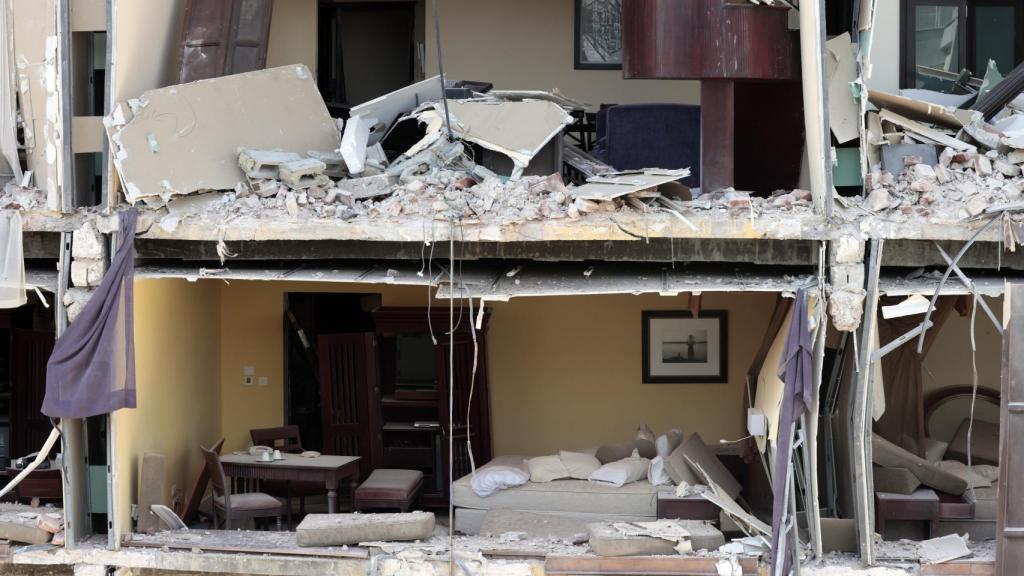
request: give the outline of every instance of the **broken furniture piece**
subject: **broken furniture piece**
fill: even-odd
[[[681,554],[696,550],[716,550],[725,543],[724,535],[717,529],[702,521],[670,520],[660,520],[652,522],[609,522],[593,523],[588,525],[590,547],[598,556],[640,556]]]
[[[342,546],[374,541],[410,541],[427,539],[434,533],[435,519],[433,512],[412,512],[392,514],[308,514],[296,529],[296,542],[301,547]]]
[[[379,468],[374,470],[366,480],[355,490],[354,499],[354,508],[358,513],[370,509],[396,509],[401,512],[408,512],[419,497],[423,482],[423,473],[418,470],[412,470]]]
[[[788,26],[788,8],[742,5],[714,0],[669,0],[635,1],[625,0],[622,4],[623,58],[623,74],[626,79],[684,79],[701,81],[701,151],[700,186],[703,193],[736,185],[735,163],[737,143],[743,144],[742,122],[735,120],[744,107],[736,104],[737,96],[744,97],[737,86],[748,82],[773,83],[797,83],[801,77],[796,44]],[[760,102],[771,112],[769,120],[777,119],[787,99],[780,97],[777,110],[769,107],[767,102]],[[772,58],[758,57],[768,45],[772,48]],[[762,88],[751,84],[750,95],[757,94]],[[772,135],[774,146],[779,144],[780,132]]]

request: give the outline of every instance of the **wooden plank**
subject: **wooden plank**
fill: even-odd
[[[1024,414],[1010,408],[1024,400],[1024,355],[1018,351],[1024,340],[1024,284],[1015,283],[1008,286],[1004,299],[1004,321],[1006,325],[1003,342],[1003,350],[1000,421],[1000,457],[997,524],[996,573],[1015,573],[1024,562],[1024,539],[1018,536],[1024,532],[1024,485],[1017,481],[1024,476],[1024,456],[1019,449],[1010,449],[1024,441]]]
[[[198,550],[209,553],[250,554],[258,555],[315,557],[328,558],[361,559],[369,558],[367,549],[353,547],[346,550],[331,550],[312,547],[308,548],[256,548],[209,545],[198,542],[150,542],[133,540],[127,536],[124,541],[124,546],[132,548],[149,548],[191,551]]]
[[[205,493],[210,478],[207,470],[204,465],[189,492],[188,492],[181,508],[175,511],[186,525],[194,521],[199,511],[199,507]],[[219,454],[225,440],[222,436],[214,445],[211,450]]]
[[[600,575],[629,575],[642,574],[651,576],[664,575],[688,575],[699,576],[708,575],[715,576],[719,574],[716,565],[720,558],[707,558],[680,556],[676,557],[661,556],[625,557],[563,556],[548,556],[545,562],[544,569],[545,574]],[[758,561],[754,558],[738,558],[744,575],[758,575]]]

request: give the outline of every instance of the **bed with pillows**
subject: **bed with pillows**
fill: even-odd
[[[727,491],[738,494],[740,487],[696,433],[684,441],[683,432],[674,429],[657,437],[645,426],[641,426],[634,440],[581,451],[565,451],[537,457],[501,456],[454,482],[452,496],[455,509],[454,529],[466,534],[477,534],[488,510],[505,510],[559,515],[587,522],[606,521],[642,521],[656,518],[659,492],[673,493],[680,482],[704,484],[687,464],[687,460],[700,462],[706,473],[728,485]]]

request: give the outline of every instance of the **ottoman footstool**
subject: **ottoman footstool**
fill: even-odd
[[[355,491],[354,504],[355,511],[362,511],[370,509],[396,509],[402,512],[407,512],[419,496],[423,480],[423,472],[415,470],[391,469],[376,469],[370,475]]]

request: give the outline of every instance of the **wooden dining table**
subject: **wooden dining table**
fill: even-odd
[[[256,456],[246,453],[221,455],[222,466],[226,476],[237,479],[258,480],[277,480],[323,482],[328,497],[328,513],[337,513],[337,489],[342,480],[348,479],[353,493],[359,482],[359,456],[349,456],[322,455],[314,457],[305,457],[295,454],[283,454],[282,460],[263,461]]]

